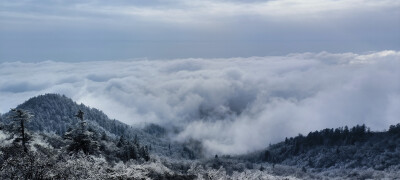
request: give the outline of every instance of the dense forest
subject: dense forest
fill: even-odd
[[[47,94],[32,98],[8,112],[0,116],[0,179],[322,179],[326,178],[355,179],[365,179],[396,178],[400,177],[400,124],[390,126],[388,131],[374,132],[364,125],[359,125],[349,128],[347,126],[334,129],[326,129],[286,139],[279,143],[270,145],[263,150],[241,155],[203,155],[201,144],[194,141],[183,143],[177,143],[168,138],[168,131],[162,127],[151,123],[143,128],[132,127],[114,119],[109,119],[102,111],[82,105],[77,104],[65,96],[56,94]]]
[[[297,166],[304,168],[339,168],[343,167],[347,168],[366,167],[378,170],[383,170],[400,164],[400,124],[390,126],[388,131],[380,132],[372,132],[364,125],[359,125],[349,128],[347,126],[334,129],[326,129],[309,133],[307,136],[299,135],[295,137],[287,138],[282,142],[271,145],[266,150],[259,153],[259,156],[249,156],[249,159],[256,162],[262,161],[274,164],[283,164]]]

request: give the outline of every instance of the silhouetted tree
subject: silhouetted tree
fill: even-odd
[[[15,142],[19,142],[19,141],[23,142],[21,144],[23,148],[24,152],[27,152],[28,150],[26,146],[27,142],[28,142],[29,136],[25,130],[26,123],[27,123],[32,116],[29,112],[21,109],[12,109],[13,116],[12,114],[11,117],[14,123],[14,126],[15,130],[19,137],[15,139]]]
[[[271,161],[271,155],[270,151],[266,150],[264,154],[264,161],[268,161],[267,162]]]

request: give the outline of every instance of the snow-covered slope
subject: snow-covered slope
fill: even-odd
[[[84,117],[92,128],[101,133],[103,132],[112,138],[117,139],[121,136],[129,140],[133,140],[137,136],[141,144],[151,146],[151,151],[155,154],[172,156],[176,158],[187,157],[192,157],[193,152],[190,148],[178,143],[170,141],[166,135],[158,132],[162,132],[163,128],[156,125],[150,125],[143,129],[130,126],[115,119],[111,119],[100,110],[86,106],[83,104],[78,104],[66,96],[57,94],[46,94],[34,97],[17,106],[16,109],[23,109],[28,111],[33,114],[33,116],[26,127],[30,130],[40,132],[49,132],[54,133],[60,136],[63,136],[67,130],[75,125],[79,121],[74,115],[81,109],[84,113]],[[10,111],[2,116],[4,125],[10,123],[11,119],[9,117]]]

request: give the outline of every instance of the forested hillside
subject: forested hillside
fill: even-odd
[[[83,111],[89,127],[100,134],[105,134],[111,138],[116,139],[123,138],[132,141],[136,138],[140,140],[144,145],[151,146],[151,150],[153,153],[166,155],[177,158],[184,157],[189,157],[196,158],[191,148],[171,141],[165,137],[166,133],[162,127],[152,124],[150,124],[143,129],[133,127],[114,119],[110,119],[101,111],[95,108],[88,107],[83,104],[77,104],[69,98],[63,95],[55,94],[44,94],[30,99],[15,108],[18,109],[22,109],[32,113],[31,119],[27,124],[26,128],[32,131],[54,133],[62,137],[67,132],[69,128],[73,127],[79,121],[75,116],[79,109]],[[6,113],[2,115],[3,123],[7,124],[13,121],[8,117],[10,113]]]
[[[241,155],[220,154],[203,157],[201,143],[194,140],[184,143],[177,143],[168,138],[168,131],[160,126],[153,124],[140,128],[131,127],[117,120],[112,120],[99,110],[81,104],[79,105],[63,95],[47,94],[30,99],[9,112],[0,116],[0,179],[157,179],[324,179],[329,178],[352,179],[380,179],[385,178],[394,179],[400,177],[400,124],[390,126],[388,131],[378,132],[371,131],[364,124],[349,128],[343,127],[310,132],[307,136],[300,135],[286,139],[279,143],[270,145],[263,150]]]
[[[46,94],[31,98],[22,104],[16,107],[16,109],[23,109],[32,112],[34,115],[31,120],[28,124],[28,128],[34,131],[41,131],[54,132],[59,135],[63,135],[71,125],[73,125],[79,121],[75,117],[75,115],[78,110],[82,110],[85,114],[85,118],[98,125],[103,128],[107,131],[118,136],[124,135],[129,127],[125,124],[117,120],[112,120],[107,117],[103,112],[97,109],[88,107],[82,104],[77,104],[70,99],[63,95],[53,94]]]
[[[245,156],[248,159],[254,162],[268,162],[274,164],[282,164],[300,167],[306,169],[346,168],[350,169],[355,168],[372,168],[376,170],[383,170],[395,166],[399,167],[400,163],[400,124],[390,126],[388,131],[380,132],[372,132],[364,125],[359,125],[349,128],[347,126],[334,129],[326,129],[309,133],[307,136],[299,135],[295,137],[285,139],[285,141],[271,145],[264,151]]]

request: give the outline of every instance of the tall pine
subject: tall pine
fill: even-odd
[[[77,115],[75,115],[79,120],[76,126],[68,131],[64,136],[64,138],[71,142],[67,148],[68,152],[73,152],[78,153],[76,152],[82,151],[86,154],[96,154],[98,151],[98,142],[92,137],[94,136],[93,132],[88,131],[87,127],[87,123],[84,119],[83,115],[85,115],[83,111],[79,110]]]
[[[26,125],[32,116],[29,112],[21,109],[12,109],[12,113],[11,118],[12,118],[14,127],[13,127],[15,131],[18,136],[19,137],[15,139],[14,142],[21,142],[21,144],[25,153],[28,152],[27,143],[28,145],[29,135],[26,130]]]

